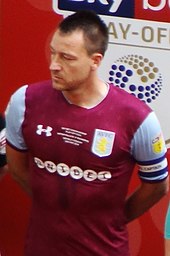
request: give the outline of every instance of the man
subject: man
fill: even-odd
[[[5,128],[5,122],[4,117],[0,112],[0,180],[3,177],[7,170],[6,155],[6,145]]]
[[[53,36],[50,44],[51,54],[51,81],[40,82],[30,86],[22,86],[12,97],[7,112],[7,153],[10,171],[14,177],[32,197],[32,207],[27,239],[25,249],[25,256],[81,256],[129,256],[128,241],[126,224],[142,214],[157,202],[166,194],[168,189],[166,151],[164,142],[159,123],[153,111],[146,105],[128,93],[104,82],[98,78],[97,72],[106,51],[108,42],[108,33],[106,25],[96,14],[90,11],[80,11],[64,19],[59,25]],[[136,162],[139,166],[139,176],[141,180],[141,184],[132,195],[127,198],[128,185]]]

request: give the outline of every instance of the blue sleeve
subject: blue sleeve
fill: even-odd
[[[136,132],[132,141],[132,154],[136,161],[138,165],[139,169],[139,176],[143,181],[150,182],[156,182],[160,181],[164,179],[168,176],[168,169],[167,164],[166,153],[167,149],[166,148],[165,143],[159,122],[154,112],[151,112],[146,118],[140,126]]]
[[[6,122],[6,138],[7,142],[15,148],[19,150],[27,150],[27,147],[23,138],[22,131],[22,124],[24,120],[25,110],[25,93],[27,86],[26,84],[25,86],[24,86],[20,88],[12,95],[7,107],[5,114]]]
[[[170,205],[169,205],[166,215],[165,223],[164,234],[165,239],[170,239]]]

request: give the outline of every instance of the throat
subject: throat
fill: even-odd
[[[68,102],[69,104],[73,104],[80,107],[84,108],[89,109],[93,108],[99,104],[104,100],[108,93],[109,89],[109,85],[105,83],[102,83],[102,86],[98,86],[98,90],[83,92],[76,94],[71,94],[66,92],[62,92],[63,94],[63,95]]]

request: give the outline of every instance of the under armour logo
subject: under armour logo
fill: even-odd
[[[45,134],[47,137],[49,136],[53,136],[52,135],[51,131],[53,130],[52,127],[48,126],[45,128],[43,128],[43,125],[37,125],[37,129],[36,133],[39,135],[42,135],[42,133],[46,133]]]
[[[111,6],[110,6],[110,10],[109,11],[113,13],[117,11],[119,7],[123,0],[112,0]],[[98,0],[101,4],[106,5],[110,5],[110,0],[109,2],[109,0]],[[71,0],[69,1],[78,2],[83,2],[87,0],[72,0]],[[97,1],[95,0],[88,0],[86,1],[91,4],[91,3],[95,3]]]

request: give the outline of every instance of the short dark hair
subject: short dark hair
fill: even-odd
[[[89,55],[94,54],[92,53],[98,52],[102,54],[104,56],[106,49],[107,51],[108,41],[108,30],[106,25],[102,19],[93,11],[89,10],[81,10],[68,16],[63,20],[61,22],[58,27],[58,28],[60,32],[65,34],[74,32],[76,30],[81,30],[83,33],[85,41],[85,47]]]

